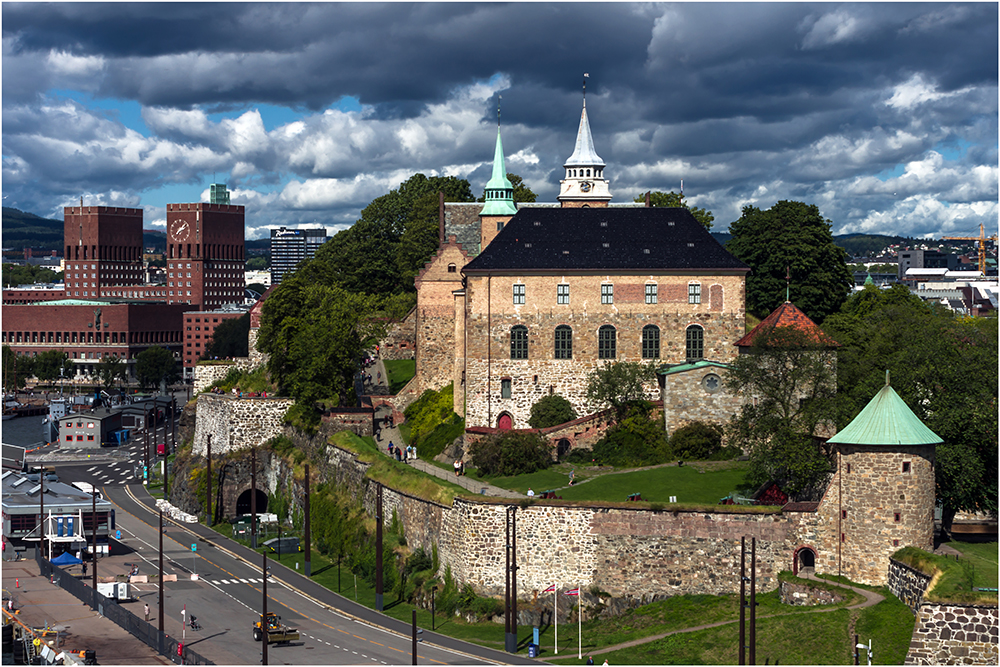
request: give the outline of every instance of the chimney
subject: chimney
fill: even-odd
[[[645,207],[651,207],[651,191],[647,191],[647,193],[645,193]]]

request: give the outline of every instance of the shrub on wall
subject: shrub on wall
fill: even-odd
[[[528,423],[533,428],[545,428],[558,425],[576,419],[578,415],[568,400],[558,394],[551,394],[540,399],[532,406]]]
[[[530,473],[552,466],[551,450],[547,442],[536,433],[505,431],[479,441],[471,449],[471,461],[483,476],[509,476]]]
[[[431,432],[440,424],[449,420],[453,412],[453,384],[449,384],[438,391],[428,389],[415,401],[405,409],[404,414],[407,421],[410,425],[411,437],[415,440]]]

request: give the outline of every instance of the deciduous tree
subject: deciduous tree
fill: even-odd
[[[795,201],[780,201],[768,210],[745,205],[740,219],[730,224],[731,239],[725,244],[728,251],[753,269],[746,279],[746,309],[763,318],[786,300],[786,276],[790,270],[790,299],[816,323],[822,323],[825,317],[838,311],[846,299],[853,284],[853,276],[847,267],[845,251],[834,244],[830,222],[822,217],[817,206]]]
[[[586,394],[588,402],[613,408],[618,419],[622,418],[628,408],[629,403],[646,399],[645,383],[655,379],[655,367],[652,363],[632,362],[614,362],[594,369],[588,376]]]
[[[528,424],[533,428],[545,428],[558,425],[576,419],[578,415],[569,401],[559,394],[552,394],[543,397],[536,402],[531,408]]]
[[[137,379],[143,388],[155,388],[163,382],[171,383],[177,376],[177,364],[172,353],[164,347],[154,346],[136,355],[136,373]]]
[[[210,358],[244,357],[248,356],[248,340],[250,324],[250,315],[248,313],[236,318],[231,318],[221,322],[214,332],[205,352],[205,358]]]
[[[830,317],[823,327],[843,344],[839,355],[838,378],[840,408],[837,420],[841,428],[847,425],[883,386],[887,369],[893,389],[921,421],[945,441],[936,447],[936,470],[937,498],[944,504],[944,525],[949,526],[956,511],[997,513],[997,455],[998,335],[997,318],[958,318],[940,306],[925,303],[900,284],[886,291],[870,286],[853,296],[839,313]]]
[[[63,376],[69,378],[72,373],[72,362],[68,359],[68,355],[61,349],[52,349],[43,352],[34,357],[34,364],[33,371],[35,376],[42,382],[52,382],[60,377],[60,370],[63,370]]]

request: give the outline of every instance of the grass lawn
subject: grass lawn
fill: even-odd
[[[861,644],[873,640],[873,663],[878,664],[903,664],[909,648],[915,622],[915,615],[906,605],[890,594],[887,588],[881,591],[886,599],[874,606],[860,610],[858,619],[854,628]]]
[[[511,477],[480,478],[475,470],[467,468],[467,473],[474,478],[486,481],[496,486],[524,493],[529,487],[538,494],[551,489],[567,500],[625,501],[631,493],[641,493],[643,501],[662,503],[668,503],[670,496],[676,496],[678,503],[715,504],[728,495],[742,482],[746,467],[745,462],[705,462],[679,467],[670,465],[640,470],[618,472],[608,468],[594,468],[559,464],[543,471]],[[575,470],[575,485],[568,486],[569,470]]]
[[[384,360],[383,363],[386,369],[387,378],[390,388],[389,390],[391,395],[395,395],[415,376],[415,360],[411,359],[404,359],[400,360]]]
[[[983,588],[998,588],[998,569],[1000,565],[998,557],[998,542],[981,543],[951,542],[948,545],[963,553],[962,558],[970,563],[974,569],[975,586]]]

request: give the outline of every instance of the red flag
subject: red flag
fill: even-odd
[[[564,592],[564,595],[573,596],[578,596],[579,594],[579,588],[574,588],[576,589],[571,589]]]
[[[555,584],[551,585],[542,592],[545,593],[555,592],[556,588]]]

